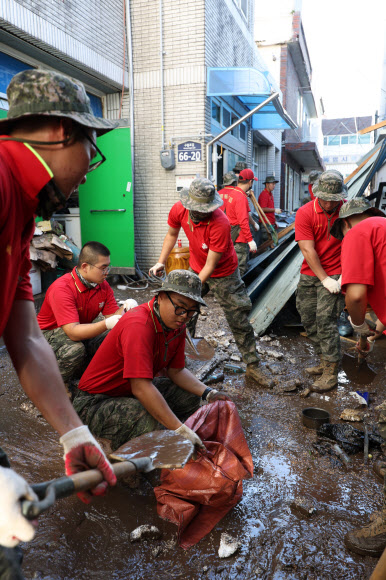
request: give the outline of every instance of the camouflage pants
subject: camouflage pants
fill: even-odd
[[[20,547],[8,548],[0,546],[0,580],[25,580],[21,570],[21,565],[23,557],[22,551]],[[6,453],[0,448],[0,466],[2,467],[9,468],[10,466]]]
[[[111,440],[112,449],[115,450],[129,440],[154,430],[162,428],[155,418],[151,416],[135,397],[112,397],[101,394],[90,394],[79,390],[72,404],[84,423],[88,425],[92,433],[96,436]],[[156,377],[153,382],[171,409],[181,422],[185,422],[200,406],[200,397],[184,390],[175,385],[170,379],[162,377]]]
[[[249,248],[248,244],[246,243],[241,243],[239,242],[234,244],[234,245],[238,260],[238,267],[240,272],[240,276],[243,276],[246,272],[248,268]]]
[[[72,341],[66,334],[61,327],[51,330],[44,330],[43,335],[54,351],[62,378],[65,383],[69,382],[71,378],[79,378],[89,363],[106,336],[108,332],[107,330],[103,333],[91,339],[80,341]]]
[[[256,342],[253,329],[248,318],[252,305],[247,293],[245,285],[240,276],[238,267],[234,273],[226,277],[214,278],[209,278],[203,286],[202,295],[203,297],[211,291],[213,292],[217,300],[222,308],[244,362],[247,364],[256,364],[260,361],[256,351]],[[197,320],[193,319],[187,325],[193,337],[194,336]]]
[[[310,276],[301,274],[297,290],[296,305],[308,337],[314,345],[316,353],[327,361],[333,362],[337,362],[341,360],[340,345],[340,339],[337,325],[337,321],[344,307],[344,297],[341,293],[337,294],[331,294],[322,284],[316,276]],[[340,275],[334,275],[330,277],[337,280]]]

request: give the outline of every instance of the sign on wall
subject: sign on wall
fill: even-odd
[[[193,142],[194,141],[189,141],[178,145],[178,162],[198,162],[202,160],[202,156],[201,143]]]

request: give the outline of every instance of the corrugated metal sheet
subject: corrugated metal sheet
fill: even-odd
[[[83,65],[116,83],[122,83],[122,69],[114,64],[106,58],[75,39],[49,22],[43,19],[14,0],[2,0],[0,4],[0,21],[1,27],[18,37],[65,61],[78,67]],[[128,73],[125,72],[125,83],[128,87]]]

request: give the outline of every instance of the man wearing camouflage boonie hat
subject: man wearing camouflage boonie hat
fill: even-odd
[[[329,170],[321,174],[317,182],[318,186],[317,192],[313,189],[316,198],[297,210],[295,222],[295,238],[304,256],[297,292],[296,304],[309,340],[313,343],[316,353],[320,358],[320,363],[313,367],[305,369],[308,374],[318,377],[310,389],[316,392],[325,392],[337,386],[337,378],[340,359],[340,340],[337,322],[344,305],[344,299],[340,291],[340,283],[341,265],[340,261],[341,243],[331,235],[331,229],[343,203],[343,177],[337,172]]]
[[[187,270],[173,270],[168,276],[160,288],[155,291],[156,297],[126,313],[105,339],[81,378],[78,393],[74,400],[74,407],[96,436],[109,440],[112,448],[116,449],[126,441],[163,426],[174,431],[202,447],[201,439],[182,423],[199,408],[201,398],[209,402],[229,399],[226,395],[208,387],[198,380],[185,366],[185,350],[186,322],[198,316],[200,305],[207,306],[201,295],[201,281],[197,275]],[[162,371],[166,371],[167,378],[156,377]]]
[[[104,454],[86,426],[82,425],[69,400],[53,353],[37,325],[29,273],[30,268],[29,247],[34,230],[36,214],[48,220],[54,210],[64,207],[67,198],[86,178],[86,173],[92,168],[92,160],[97,152],[95,141],[96,135],[111,130],[116,124],[104,119],[98,119],[93,115],[88,97],[82,84],[56,72],[31,69],[19,73],[13,77],[7,89],[9,109],[5,119],[0,120],[0,249],[4,274],[0,290],[0,336],[4,334],[4,340],[17,371],[22,386],[46,419],[60,434],[65,453],[66,469],[72,473],[83,470],[80,465],[99,468],[106,479],[99,492],[108,484],[114,484],[116,479]],[[22,495],[33,497],[33,493],[25,482],[8,465],[0,468],[0,504],[14,515],[8,520],[3,513],[0,543],[12,548],[21,540],[29,541],[34,536],[34,527],[21,515],[19,499]],[[0,549],[0,565],[2,570],[7,551]],[[17,533],[17,526],[25,528],[22,534]],[[2,534],[8,525],[8,539]],[[83,494],[83,499],[91,498],[91,494]]]
[[[189,189],[181,192],[180,201],[173,205],[169,213],[168,221],[169,229],[165,237],[159,261],[150,269],[149,274],[158,275],[163,272],[167,258],[177,241],[181,226],[189,241],[190,257],[190,268],[198,274],[204,287],[203,295],[212,290],[223,309],[239,350],[247,367],[246,375],[261,385],[267,387],[272,383],[259,368],[259,360],[256,350],[256,343],[253,329],[248,319],[251,308],[251,303],[240,275],[237,257],[231,237],[229,220],[220,209],[222,202],[212,182],[204,178],[194,179]],[[189,329],[194,336],[195,322],[190,321]]]
[[[264,212],[268,220],[273,227],[277,230],[276,218],[276,214],[281,214],[281,209],[275,207],[273,192],[277,183],[280,182],[273,176],[267,176],[264,182],[265,188],[261,192],[258,199],[258,203]],[[263,225],[261,228],[261,242],[267,241],[270,237],[265,227]]]
[[[226,210],[229,194],[237,185],[238,181],[238,177],[232,170],[224,175],[223,180],[223,188],[217,192],[223,201],[223,206],[222,204],[221,208],[226,214]]]
[[[338,218],[335,222],[331,230],[332,235],[342,242],[341,262],[342,266],[342,288],[346,294],[346,304],[349,314],[349,320],[355,332],[359,335],[364,334],[369,336],[372,332],[365,319],[367,304],[371,306],[383,328],[386,324],[386,221],[384,212],[371,206],[368,200],[362,197],[349,200],[341,207]],[[374,471],[383,478],[384,483],[383,494],[383,503],[380,511],[373,515],[370,523],[364,527],[348,532],[345,537],[345,544],[351,550],[362,555],[380,556],[386,546],[386,462],[384,457],[383,460],[374,464]],[[384,402],[380,407],[378,425],[380,434],[386,441],[386,406]],[[372,344],[368,342],[367,352],[371,350]]]
[[[245,162],[241,161],[237,161],[234,168],[233,167],[233,171],[237,176],[239,175],[241,171],[248,168],[248,164]]]
[[[310,196],[310,200],[314,200],[313,187],[314,183],[316,182],[322,173],[323,172],[316,170],[314,170],[309,173],[309,178],[308,191]]]

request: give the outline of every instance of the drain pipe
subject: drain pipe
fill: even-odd
[[[132,192],[133,204],[134,206],[134,178],[135,174],[134,163],[134,139],[135,135],[134,116],[134,86],[133,63],[132,29],[131,26],[130,0],[126,0],[126,29],[128,49],[129,78],[130,109],[130,130],[131,152],[131,159],[132,181],[131,188]]]
[[[206,152],[207,174],[207,178],[210,179],[211,177],[211,171],[212,167],[210,154],[212,145],[236,127],[245,121],[250,117],[261,109],[270,102],[278,97],[280,93],[276,92],[269,97],[264,101],[238,120],[223,131],[206,144]]]
[[[164,61],[163,38],[163,0],[160,0],[159,5],[160,34],[160,75],[161,97],[161,140],[162,150],[166,149],[165,148],[165,143],[164,120]]]

